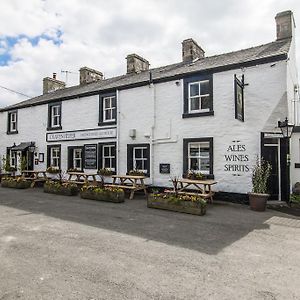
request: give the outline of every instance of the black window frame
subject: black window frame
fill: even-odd
[[[117,123],[117,108],[118,104],[117,101],[117,97],[116,92],[112,92],[110,93],[100,94],[99,97],[99,119],[98,126],[103,126],[116,125]],[[115,117],[113,121],[104,121],[103,100],[104,98],[108,98],[106,97],[115,97]]]
[[[183,111],[182,118],[202,117],[207,116],[212,116],[214,115],[213,104],[213,74],[197,74],[199,75],[188,76],[190,77],[185,77],[183,80],[183,90],[184,88],[183,94],[184,98],[183,105]],[[205,81],[208,80],[209,82],[209,86],[210,104],[209,111],[203,112],[197,112],[193,113],[189,112],[189,86],[191,83],[195,83],[203,81]]]
[[[82,157],[81,158],[82,160],[81,165],[81,169],[77,169],[80,171],[83,171],[84,169],[84,146],[68,146],[67,149],[68,158],[67,161],[68,162],[67,169],[75,169],[74,164],[74,150],[77,149],[81,149],[82,153]]]
[[[111,146],[111,145],[115,147],[115,158],[113,164],[115,171],[111,172],[113,173],[113,175],[117,174],[117,164],[118,156],[117,147],[117,143],[115,142],[106,142],[108,143],[102,142],[104,143],[98,143],[98,170],[102,169],[103,161],[103,147],[106,146]]]
[[[235,108],[235,119],[240,120],[238,121],[244,122],[245,120],[245,107],[244,90],[244,85],[245,87],[244,80],[244,75],[242,75],[242,79],[240,81],[237,77],[235,73],[234,78],[234,90]],[[242,112],[241,116],[239,116],[238,111],[238,96],[239,90],[241,91],[242,99]]]
[[[188,156],[189,146],[188,148],[189,143],[209,142],[209,149],[210,163],[210,167],[209,174],[203,174],[209,179],[214,179],[214,172],[213,174],[214,166],[214,155],[213,157],[214,152],[213,141],[213,137],[204,137],[202,138],[187,138],[183,139],[183,177],[186,177],[189,170],[188,167]]]
[[[62,128],[62,102],[57,102],[53,103],[49,103],[48,106],[48,125],[47,129],[48,131],[55,130],[61,130]],[[53,106],[58,106],[59,108],[60,115],[59,120],[59,124],[61,125],[53,127],[52,124],[52,107],[55,107]]]
[[[18,134],[18,110],[11,110],[13,111],[8,111],[7,116],[7,134],[9,135],[14,134]],[[11,118],[12,114],[16,114],[16,130],[14,131],[12,131],[11,126]]]
[[[129,171],[134,169],[133,166],[133,149],[139,147],[143,147],[147,148],[148,157],[147,158],[147,171],[148,172],[144,173],[146,177],[150,177],[151,171],[150,173],[151,163],[151,162],[150,143],[142,143],[140,144],[127,144],[127,173],[129,173]]]
[[[59,170],[61,170],[62,157],[61,144],[54,144],[52,145],[47,145],[47,168],[52,167],[50,161],[51,163],[51,149],[54,148],[59,148],[60,154],[59,166]]]

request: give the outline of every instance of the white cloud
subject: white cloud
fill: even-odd
[[[1,2],[0,21],[0,56],[9,54],[10,60],[6,66],[0,66],[0,85],[34,96],[42,92],[42,78],[56,72],[60,78],[65,80],[61,70],[69,70],[76,73],[80,67],[85,65],[102,71],[108,77],[124,73],[126,69],[125,58],[127,54],[135,52],[147,58],[153,67],[181,61],[181,40],[190,37],[196,39],[209,56],[248,47],[275,40],[275,24],[274,17],[277,12],[289,9],[293,10],[297,21],[300,4],[295,0],[278,1],[272,0],[259,1],[255,0],[242,1],[234,0],[214,1],[180,0],[129,0],[125,1],[117,0],[106,1],[90,0],[85,1],[77,0],[44,1],[36,0],[13,0]],[[0,89],[0,106],[26,99]],[[70,73],[68,85],[78,84],[78,74]],[[6,37],[18,38],[14,45],[7,45]],[[38,42],[32,43],[31,39],[40,37]]]

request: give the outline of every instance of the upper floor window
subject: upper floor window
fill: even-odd
[[[7,133],[9,134],[18,133],[17,124],[17,111],[10,111],[12,112],[8,112],[8,121],[7,125],[8,123]]]
[[[189,98],[188,100],[189,108],[188,112],[191,113],[204,112],[208,112],[210,108],[210,103],[209,84],[209,80],[204,81],[189,83]]]
[[[117,110],[116,96],[114,92],[109,94],[103,95],[100,96],[100,100],[99,107],[100,108],[99,113],[99,125],[111,125],[116,124],[116,120],[117,116],[116,112]]]
[[[56,103],[54,104],[49,104],[48,111],[48,130],[55,130],[60,129],[62,128],[61,123],[61,103]]]
[[[237,119],[243,122],[244,122],[244,76],[243,74],[241,80],[238,79],[236,75],[234,77],[234,81],[235,99],[235,119]]]
[[[200,75],[196,76],[189,77],[184,79],[184,109],[183,118],[205,116],[214,114],[213,109],[213,80],[212,75]]]
[[[115,117],[116,113],[115,114],[116,106],[116,99],[113,95],[113,97],[107,97],[103,98],[103,122],[106,122],[115,121]]]

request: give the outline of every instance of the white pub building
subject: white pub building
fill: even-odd
[[[105,80],[101,72],[86,67],[80,68],[80,85],[66,88],[64,82],[48,77],[43,79],[43,95],[0,109],[0,155],[9,157],[11,165],[18,168],[22,157],[26,157],[28,170],[44,170],[50,166],[66,171],[74,168],[88,172],[107,167],[119,174],[124,174],[133,169],[142,170],[147,177],[146,183],[156,187],[170,186],[170,176],[185,176],[189,170],[206,174],[208,178],[213,178],[219,183],[214,187],[222,199],[230,198],[236,201],[243,201],[251,189],[251,170],[258,156],[262,156],[272,164],[272,174],[269,184],[269,190],[272,199],[286,200],[290,187],[300,179],[300,129],[298,84],[295,54],[294,19],[291,10],[276,14],[276,40],[263,45],[224,54],[206,57],[203,49],[192,39],[182,41],[182,62],[151,69],[147,60],[135,54],[127,55],[127,74]],[[295,125],[291,139],[284,138],[277,122],[286,120]]]

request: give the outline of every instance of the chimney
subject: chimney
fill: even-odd
[[[195,41],[191,38],[187,39],[185,39],[182,43],[182,61],[185,62],[190,62],[198,58],[199,59],[201,59],[205,57],[205,53],[203,49],[198,45],[196,41]]]
[[[43,79],[43,94],[45,94],[53,92],[57,90],[65,88],[66,85],[65,82],[61,81],[56,79],[56,73],[53,73],[53,78],[48,77],[44,78]]]
[[[293,36],[294,30],[296,26],[295,27],[295,23],[292,10],[291,12],[289,9],[288,11],[284,11],[277,14],[275,18],[276,22],[276,26],[277,40],[279,40],[287,38],[292,38]]]
[[[140,73],[140,72],[149,70],[149,66],[150,66],[149,62],[145,59],[136,54],[130,54],[126,57],[127,63],[127,74],[136,73]]]
[[[83,67],[79,69],[80,75],[80,85],[87,84],[89,83],[98,81],[103,79],[103,73],[99,71],[87,67]]]

